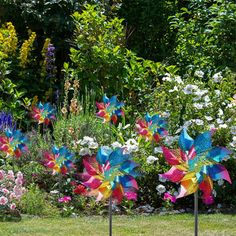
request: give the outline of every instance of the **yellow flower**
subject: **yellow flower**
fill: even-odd
[[[20,55],[19,57],[20,61],[20,65],[24,68],[25,68],[28,62],[28,58],[33,47],[33,43],[34,43],[36,37],[36,33],[34,32],[32,32],[28,40],[25,40],[21,47],[20,51]]]

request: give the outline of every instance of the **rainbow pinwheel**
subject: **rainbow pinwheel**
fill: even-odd
[[[167,129],[166,131],[167,124],[166,120],[159,115],[157,114],[151,116],[147,113],[145,116],[145,120],[141,119],[138,119],[136,123],[137,133],[146,138],[146,140],[152,141],[154,140],[157,142],[164,136],[168,134]]]
[[[103,97],[103,102],[101,103],[96,102],[96,105],[99,110],[96,114],[99,117],[103,119],[104,123],[112,121],[115,124],[117,122],[118,118],[118,116],[124,116],[124,112],[122,108],[124,105],[124,103],[122,102],[118,102],[117,100],[117,96],[113,96],[109,99],[105,94]]]
[[[59,148],[58,149],[55,145],[52,149],[52,153],[46,152],[44,154],[45,160],[44,162],[45,166],[53,170],[53,174],[57,173],[61,173],[65,175],[70,169],[74,168],[74,154],[70,153],[70,152],[67,148],[63,146]]]
[[[4,132],[5,136],[0,136],[0,150],[6,153],[8,158],[8,156],[19,158],[22,154],[23,153],[28,151],[28,149],[25,143],[26,143],[27,139],[21,132],[20,130],[11,130],[9,129]]]
[[[160,176],[169,180],[173,182],[180,182],[181,186],[180,191],[177,197],[178,198],[186,196],[195,192],[199,189],[203,191],[202,199],[204,203],[209,204],[213,203],[213,197],[212,193],[213,189],[213,180],[224,179],[230,183],[231,181],[229,174],[225,167],[218,162],[222,161],[232,152],[225,148],[217,146],[213,148],[211,139],[212,135],[212,132],[205,132],[196,137],[195,141],[190,137],[185,129],[181,133],[179,140],[179,149],[171,150],[163,146],[162,148],[164,156],[166,160],[172,167],[169,171],[163,174],[160,174]]]
[[[55,120],[55,108],[49,103],[44,104],[44,105],[40,102],[38,105],[33,107],[32,110],[32,118],[38,121],[38,124],[42,124],[43,123],[47,125],[53,120]]]
[[[124,148],[118,148],[114,150],[107,147],[101,147],[98,151],[97,155],[84,158],[83,162],[85,169],[84,173],[81,174],[81,179],[83,183],[89,190],[87,195],[96,197],[98,201],[107,199],[111,196],[113,201],[119,204],[122,200],[124,195],[128,200],[136,200],[138,187],[135,177],[138,176],[137,167],[139,166],[131,160],[131,155],[127,154],[124,154]]]

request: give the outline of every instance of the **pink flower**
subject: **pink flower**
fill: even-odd
[[[15,193],[17,199],[18,199],[22,196],[23,192],[22,193],[22,188],[18,186],[16,186],[13,188],[13,192]]]
[[[14,172],[11,170],[9,170],[7,175],[7,179],[14,181],[15,179]]]
[[[10,209],[13,210],[16,208],[16,204],[15,203],[11,203],[13,204],[10,204]]]
[[[137,200],[137,193],[133,192],[127,192],[126,194],[125,192],[125,197],[129,200]]]
[[[11,201],[16,198],[16,196],[14,192],[12,192],[9,197],[10,201]]]
[[[4,170],[0,170],[0,180],[4,179],[5,175],[5,171]]]
[[[63,203],[67,203],[67,202],[71,201],[71,197],[69,196],[65,196],[63,197],[58,199],[58,202]]]
[[[170,193],[166,192],[164,195],[164,200],[169,200],[173,203],[177,202],[176,201],[176,197],[171,195]]]
[[[9,194],[9,190],[5,188],[4,187],[1,191],[5,194]]]
[[[6,205],[8,203],[8,199],[6,197],[2,196],[1,198],[0,196],[0,205]]]
[[[17,174],[17,179],[19,179],[23,181],[23,176],[22,172],[19,171]]]
[[[23,183],[22,179],[18,178],[15,180],[15,184],[19,186],[21,186]]]
[[[210,195],[211,196],[203,197],[202,199],[203,203],[207,204],[208,205],[215,203],[214,202],[214,197]]]

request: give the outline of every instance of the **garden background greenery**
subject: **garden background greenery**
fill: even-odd
[[[53,144],[60,146],[65,145],[77,154],[78,173],[83,170],[81,162],[86,147],[87,152],[95,152],[97,147],[90,147],[88,136],[99,145],[120,145],[131,147],[135,161],[140,164],[141,175],[138,179],[139,189],[137,202],[124,200],[120,207],[115,210],[119,213],[131,213],[135,210],[149,212],[193,208],[193,196],[179,200],[174,204],[163,199],[163,193],[167,191],[174,195],[178,190],[178,186],[160,179],[157,174],[165,172],[168,168],[161,153],[159,144],[149,145],[137,136],[135,129],[135,121],[149,112],[151,114],[159,113],[168,120],[169,136],[162,141],[170,147],[176,147],[179,134],[186,127],[192,136],[211,129],[216,129],[213,139],[215,145],[225,146],[234,152],[224,164],[229,171],[232,181],[231,185],[223,181],[216,182],[214,186],[215,203],[211,206],[199,206],[204,210],[232,211],[236,204],[236,24],[236,1],[218,0],[188,0],[184,1],[174,0],[116,0],[112,1],[52,0],[0,0],[0,112],[0,133],[4,132],[4,117],[11,117],[11,125],[21,129],[31,141],[28,152],[18,159],[5,158],[4,153],[0,153],[1,169],[5,171],[14,170],[23,172],[25,193],[16,206],[23,213],[44,216],[68,216],[80,214],[106,214],[106,205],[76,194],[75,185],[80,182],[75,173],[62,176],[53,175],[43,164],[43,150],[50,150]],[[96,101],[100,101],[104,93],[108,96],[117,95],[119,100],[125,102],[125,118],[119,121],[111,136],[109,128],[104,126],[96,117]],[[32,107],[40,101],[44,103],[49,102],[57,108],[56,120],[47,127],[35,123],[31,116]],[[64,203],[57,202],[58,196],[71,196],[72,201]]]

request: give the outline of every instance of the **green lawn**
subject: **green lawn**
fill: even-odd
[[[106,217],[93,216],[91,217],[67,218],[52,219],[30,218],[25,218],[20,222],[17,223],[13,222],[0,222],[0,236],[45,236],[43,235],[51,236],[104,236],[108,235],[108,221]],[[180,215],[160,216],[157,215],[153,216],[113,216],[113,235],[118,236],[129,235],[134,236],[139,236],[143,235],[148,236],[189,236],[193,235],[194,219],[192,215],[184,214]],[[236,236],[236,215],[227,215],[215,214],[213,215],[200,215],[199,220],[199,236]]]

